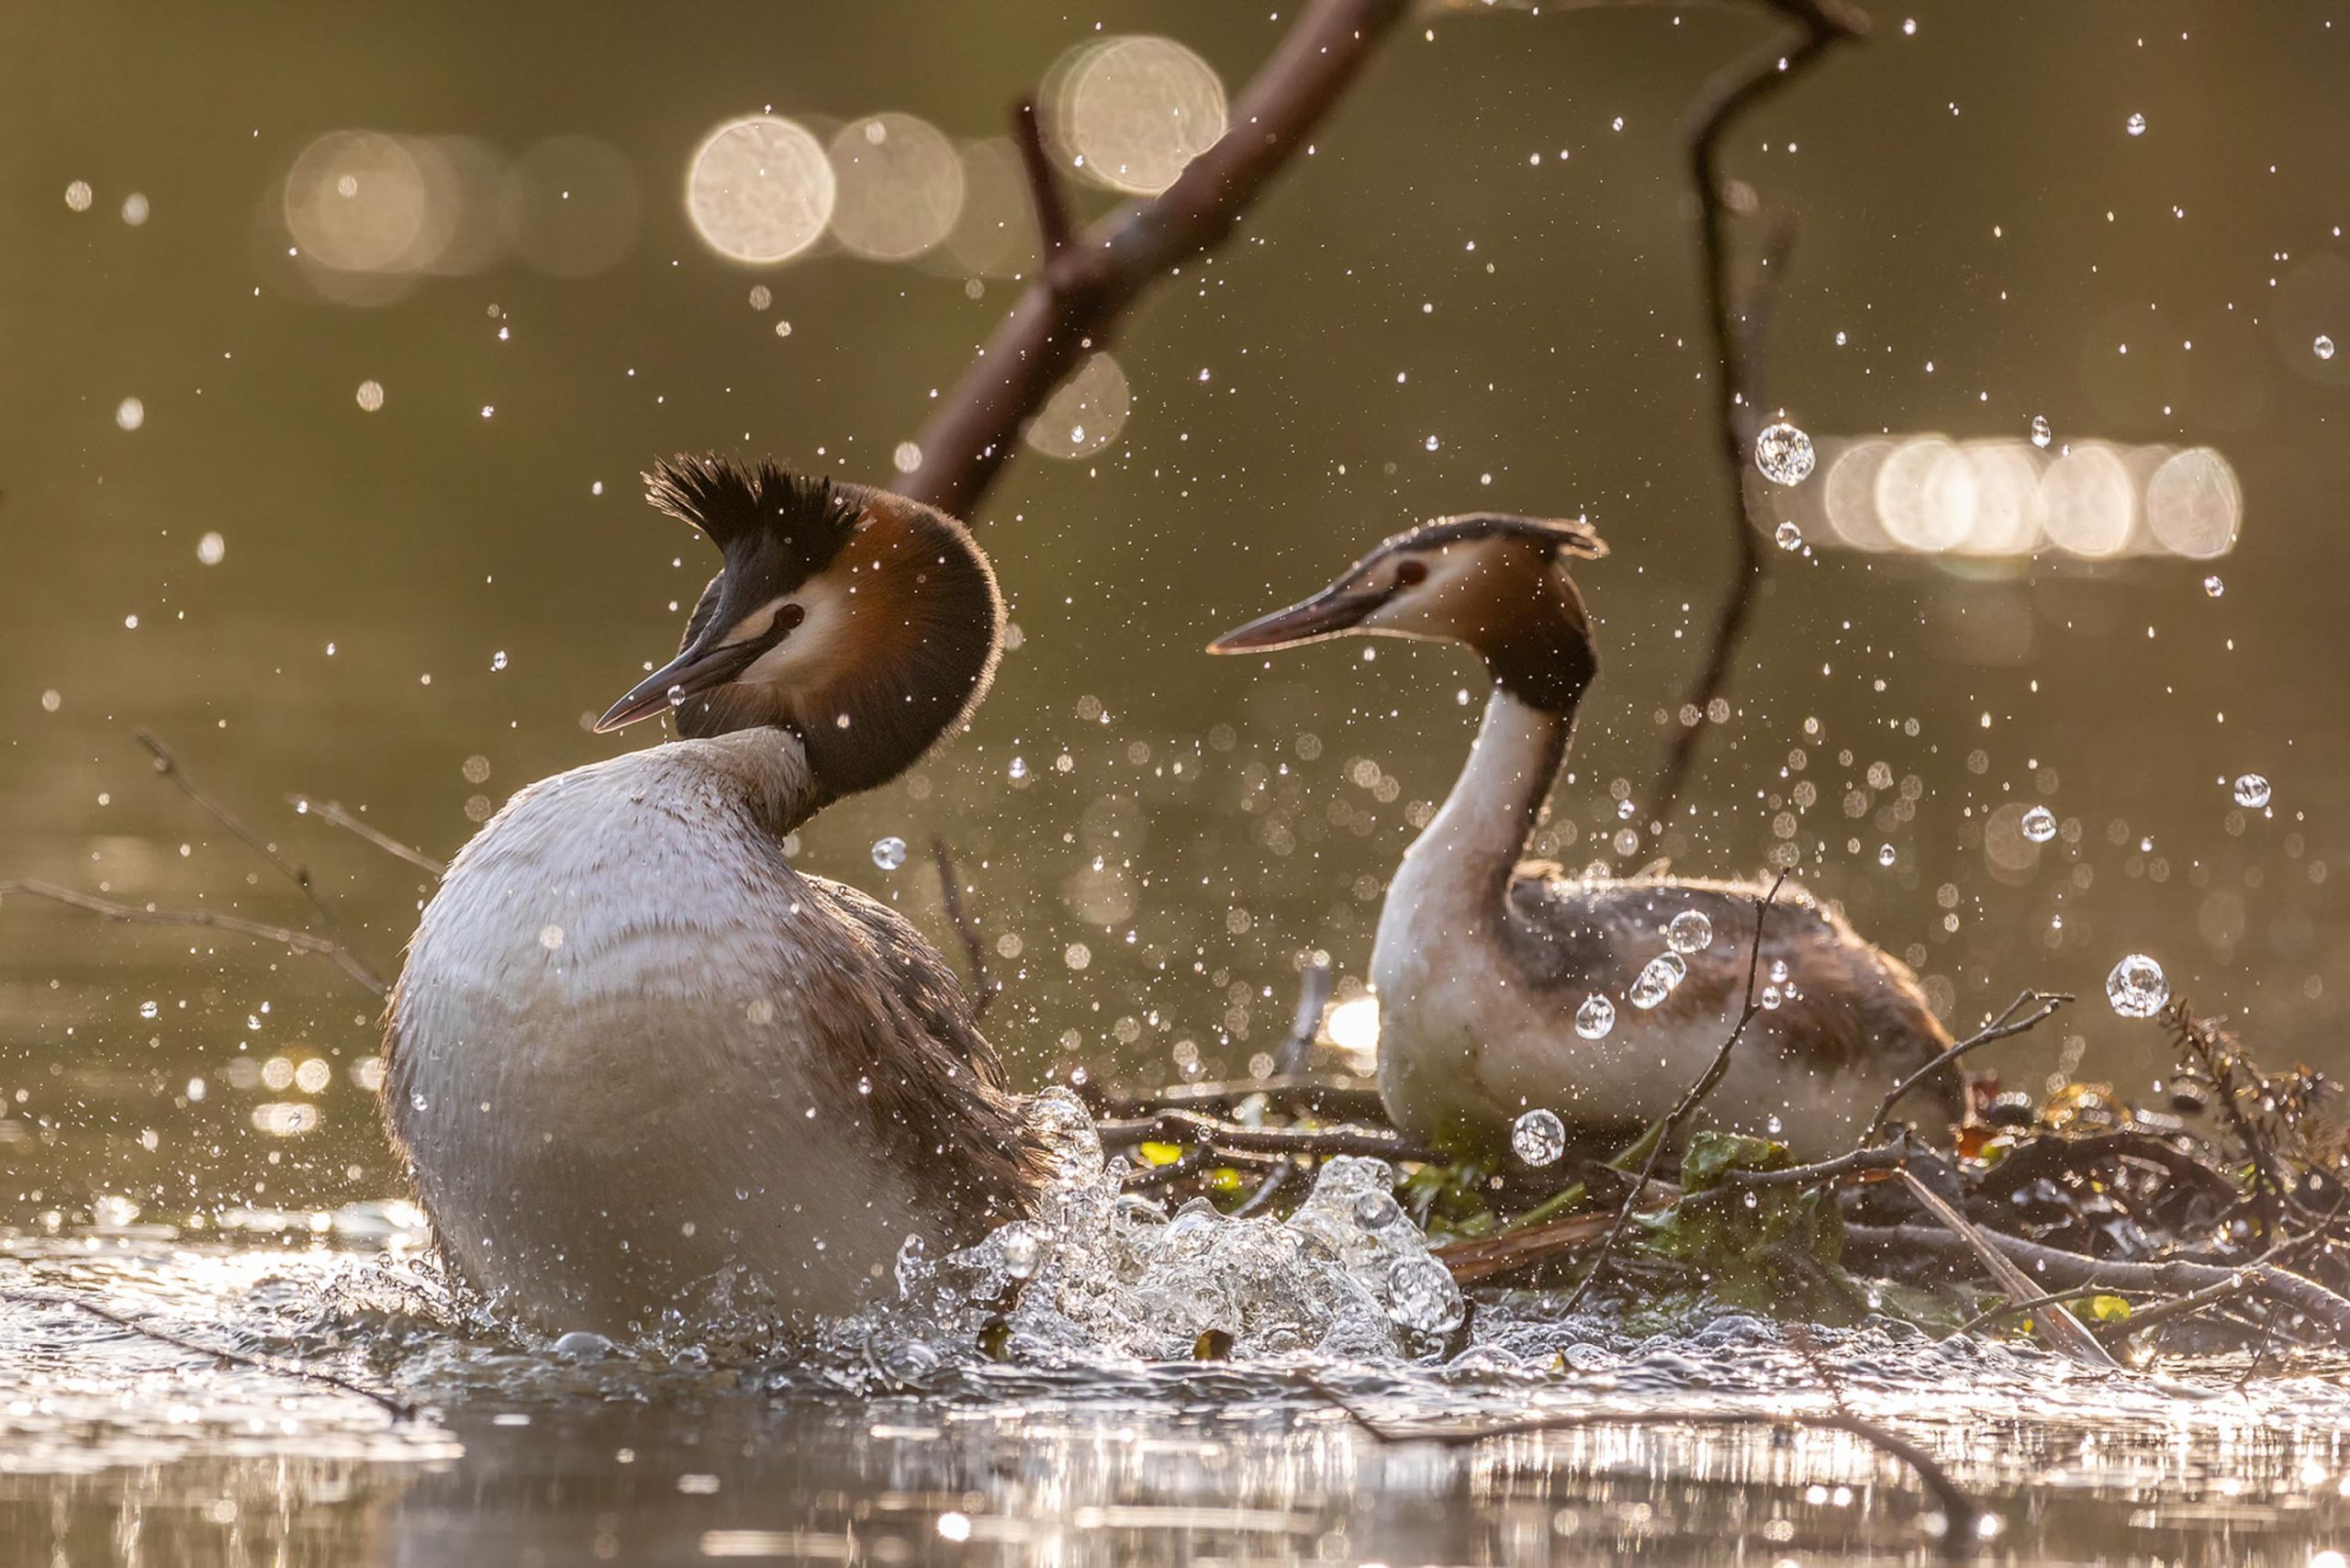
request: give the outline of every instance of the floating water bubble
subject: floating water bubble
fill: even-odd
[[[2125,123],[2125,129],[2131,137],[2142,136],[2147,128],[2147,122],[2143,114],[2132,112],[2128,118]]]
[[[1009,763],[1007,770],[1008,776],[1015,782],[1024,779],[1029,776],[1030,768],[1024,757],[1014,756]]]
[[[218,565],[225,558],[225,540],[222,534],[216,531],[205,532],[199,539],[196,553],[200,563],[207,566]]]
[[[1766,1010],[1776,1010],[1783,1002],[1784,997],[1781,988],[1775,984],[1771,984],[1764,987],[1759,998],[1760,1005]]]
[[[1888,843],[1880,846],[1877,855],[1878,864],[1882,867],[1890,868],[1895,864],[1897,857],[1895,847]]]
[[[1401,1206],[1389,1192],[1371,1190],[1360,1193],[1353,1204],[1353,1214],[1358,1224],[1367,1230],[1380,1230],[1394,1223],[1402,1215]]]
[[[1388,1278],[1390,1316],[1400,1325],[1423,1333],[1437,1334],[1448,1332],[1458,1326],[1465,1315],[1465,1305],[1460,1291],[1445,1266],[1427,1255],[1400,1258],[1391,1268]]]
[[[1574,1026],[1580,1037],[1591,1040],[1602,1039],[1611,1032],[1616,1021],[1615,1006],[1606,996],[1595,993],[1586,997],[1575,1014]]]
[[[159,1003],[151,1000],[141,1002],[139,1008],[140,1015],[144,1019],[152,1020],[159,1016],[160,1011]]]
[[[86,181],[75,180],[67,186],[64,195],[65,203],[72,211],[81,212],[88,210],[94,200],[94,192]]]
[[[1800,549],[1805,541],[1800,528],[1793,520],[1780,522],[1774,532],[1774,541],[1781,549],[1791,552]]]
[[[373,412],[378,410],[384,406],[385,397],[384,389],[380,383],[371,379],[361,382],[356,390],[355,398],[358,407],[364,411]]]
[[[1685,955],[1695,954],[1709,946],[1713,939],[1711,920],[1702,911],[1687,909],[1675,913],[1667,923],[1665,932],[1668,944],[1674,952]]]
[[[1538,1108],[1524,1113],[1515,1122],[1511,1137],[1512,1149],[1520,1160],[1530,1167],[1542,1167],[1554,1163],[1563,1152],[1566,1139],[1563,1124],[1556,1114],[1547,1109]]]
[[[2020,829],[2025,838],[2033,844],[2043,844],[2052,840],[2057,833],[2057,823],[2053,812],[2043,805],[2030,808],[2020,819]]]
[[[1774,984],[1784,985],[1789,980],[1791,972],[1790,967],[1785,958],[1774,958],[1769,968],[1769,979]]]
[[[2247,773],[2237,778],[2232,784],[2232,794],[2237,804],[2247,809],[2258,809],[2267,806],[2271,798],[2271,786],[2266,777],[2254,773]]]
[[[2335,344],[2330,335],[2319,334],[2314,340],[2312,345],[2313,352],[2320,360],[2331,360],[2335,354]]]
[[[876,866],[886,870],[895,870],[906,862],[908,852],[905,841],[901,837],[890,835],[876,840],[871,848],[871,858]]]
[[[2216,575],[2208,576],[2203,581],[2203,588],[2208,596],[2214,598],[2221,597],[2226,588],[2222,578]]]
[[[2049,447],[2053,440],[2053,426],[2044,415],[2036,414],[2031,418],[2029,428],[2030,439],[2034,446],[2042,449]]]
[[[1006,1227],[1002,1237],[1002,1250],[1005,1270],[1013,1278],[1024,1280],[1033,1276],[1043,1258],[1044,1249],[1040,1238],[1027,1226],[1016,1224]]]
[[[2110,1005],[2119,1015],[2136,1018],[2151,1017],[2160,1013],[2169,1000],[2170,992],[2166,977],[2156,960],[2143,954],[2130,954],[2118,962],[2109,975],[2105,987]]]
[[[1634,1006],[1642,1010],[1651,1010],[1661,1004],[1677,984],[1683,971],[1676,971],[1677,955],[1666,954],[1651,959],[1641,970],[1629,990],[1628,996]]]
[[[1812,441],[1805,431],[1783,420],[1765,427],[1756,438],[1754,455],[1756,465],[1767,479],[1784,486],[1798,485],[1812,473],[1817,459]]]

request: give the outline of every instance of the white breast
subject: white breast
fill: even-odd
[[[661,746],[558,776],[521,792],[464,849],[424,913],[394,1004],[387,1111],[452,1261],[501,1305],[553,1329],[651,1330],[665,1313],[847,1309],[919,1221],[913,1196],[856,1117],[845,1116],[812,1053],[825,1047],[824,993],[838,980],[840,933],[807,900],[808,885],[782,858],[773,822],[778,759],[751,755],[754,746],[788,747],[794,778],[806,779],[796,743],[767,733]]]

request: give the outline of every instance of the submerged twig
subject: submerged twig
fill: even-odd
[[[366,1399],[383,1408],[397,1420],[413,1419],[417,1412],[412,1404],[339,1375],[260,1355],[204,1344],[74,1295],[0,1288],[0,1299],[24,1305],[48,1306],[75,1310],[143,1338],[200,1356],[286,1378],[313,1383]]]
[[[1664,1152],[1683,1125],[1726,1074],[1731,1053],[1751,1023],[1762,1010],[1757,986],[1765,918],[1788,877],[1783,869],[1757,902],[1755,929],[1751,947],[1744,1001],[1739,1017],[1704,1074],[1689,1089],[1664,1119],[1651,1128],[1641,1141],[1648,1144],[1644,1164],[1624,1197],[1593,1264],[1570,1294],[1561,1311],[1572,1312],[1588,1294],[1606,1270],[1630,1221],[1638,1198],[1646,1189]]]
[[[310,932],[253,921],[241,916],[206,910],[168,910],[127,904],[31,879],[0,879],[0,902],[17,894],[52,902],[113,920],[137,924],[207,927],[283,944],[298,951],[331,958],[346,974],[380,998],[386,993],[386,985],[369,967],[338,941]]]
[[[1777,38],[1710,82],[1696,104],[1687,154],[1689,175],[1697,200],[1706,319],[1715,362],[1716,428],[1737,566],[1731,585],[1718,608],[1705,661],[1685,696],[1659,777],[1650,797],[1647,821],[1663,823],[1679,799],[1700,739],[1711,721],[1709,711],[1727,685],[1736,650],[1768,566],[1746,502],[1745,475],[1763,377],[1766,346],[1758,322],[1741,329],[1740,306],[1731,286],[1728,232],[1731,202],[1719,166],[1729,135],[1746,113],[1795,82],[1839,43],[1865,35],[1866,17],[1835,0],[1764,0],[1770,9],[1797,24],[1794,39]]]
[[[1465,1428],[1390,1426],[1369,1416],[1327,1384],[1309,1378],[1312,1389],[1381,1443],[1425,1442],[1448,1447],[1467,1447],[1502,1439],[1599,1427],[1685,1427],[1787,1428],[1836,1430],[1856,1438],[1907,1466],[1939,1505],[1944,1518],[1943,1551],[1953,1555],[1972,1550],[1984,1510],[1929,1451],[1877,1423],[1841,1406],[1841,1396],[1831,1386],[1830,1394],[1840,1407],[1826,1411],[1690,1409],[1660,1408],[1639,1411],[1577,1410]]]
[[[289,793],[285,798],[299,813],[315,816],[329,825],[351,833],[385,852],[438,879],[446,875],[447,865],[377,830],[333,801],[323,801],[297,793]]]
[[[2039,1301],[2042,1308],[2034,1322],[2050,1346],[2077,1362],[2103,1369],[2118,1369],[2118,1363],[2061,1302],[2045,1301],[2043,1292],[1993,1244],[1991,1237],[1967,1218],[1913,1171],[1904,1169],[1900,1174],[1915,1199],[1945,1227],[1966,1243],[1985,1269],[2012,1302]]]
[[[1884,1098],[1858,1143],[1864,1145],[1874,1143],[1896,1104],[1907,1094],[1939,1071],[1981,1046],[2025,1033],[2053,1014],[2061,1006],[2076,999],[2071,993],[2045,993],[2028,989],[2018,996],[2000,1015],[1978,1033],[1952,1046],[1897,1084]],[[2034,1009],[2023,1017],[2017,1016],[2027,1006]]]

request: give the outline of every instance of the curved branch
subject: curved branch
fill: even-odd
[[[337,941],[308,932],[252,921],[241,916],[205,910],[174,911],[124,904],[33,879],[0,879],[0,902],[12,894],[42,899],[113,920],[135,924],[202,926],[283,944],[294,950],[330,958],[357,982],[380,998],[386,993],[386,985],[365,963]]]
[[[922,461],[898,489],[958,517],[968,518],[1007,461],[1024,424],[1085,356],[1106,343],[1120,319],[1159,275],[1221,243],[1351,84],[1384,34],[1407,12],[1406,0],[1310,0],[1300,18],[1233,106],[1225,135],[1190,163],[1165,193],[1125,206],[1098,229],[1063,242],[1068,223],[1058,190],[1036,142],[1033,106],[1024,105],[1015,120],[1042,237],[1040,274],[989,340],[970,369],[918,437]]]

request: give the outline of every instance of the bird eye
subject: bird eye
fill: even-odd
[[[1427,567],[1424,563],[1415,559],[1407,559],[1399,563],[1395,579],[1397,588],[1414,587],[1425,580],[1427,576]]]
[[[787,602],[776,611],[771,630],[778,635],[797,628],[804,621],[806,612],[803,607],[796,603]]]

